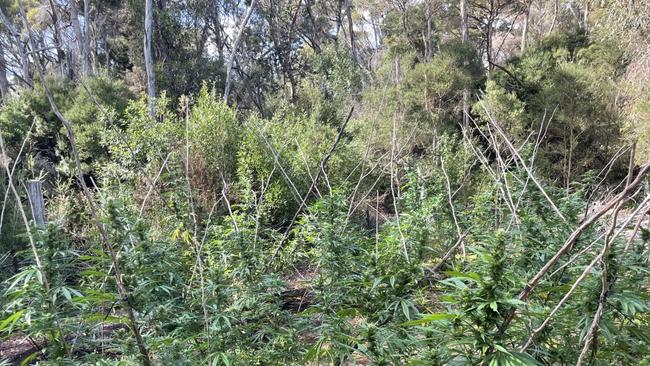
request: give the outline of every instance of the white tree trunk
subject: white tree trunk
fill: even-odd
[[[5,59],[4,50],[2,43],[0,41],[0,99],[4,100],[8,96],[9,90],[9,85],[7,77],[6,63]]]
[[[239,45],[241,42],[243,33],[252,15],[254,9],[257,3],[257,0],[252,0],[242,20],[229,55],[227,64],[226,69],[226,74],[225,87],[224,92],[223,99],[227,104],[231,88],[232,76],[232,71],[234,62],[237,52]]]
[[[84,0],[84,35],[83,39],[82,52],[83,72],[85,76],[89,76],[93,73],[91,56],[90,39],[91,38],[90,31],[90,26],[91,22],[90,15],[90,7],[89,0]]]
[[[144,47],[144,56],[147,79],[147,91],[149,107],[149,111],[152,117],[155,115],[155,94],[156,96],[155,82],[154,65],[152,51],[152,43],[153,31],[152,27],[153,17],[153,13],[152,0],[145,0],[145,24]]]
[[[589,26],[588,22],[590,9],[590,2],[589,0],[585,0],[584,7],[583,18],[582,23],[583,21],[583,26],[585,30],[589,30]]]
[[[0,6],[0,18],[11,34],[16,44],[19,54],[21,64],[22,80],[25,86],[31,88],[33,87],[33,82],[30,75],[30,64],[28,56],[21,35],[18,30],[8,17],[4,14]]]
[[[74,31],[77,48],[78,51],[74,58],[74,67],[81,69],[81,66],[83,58],[83,40],[84,36],[82,32],[79,20],[79,12],[77,7],[76,0],[70,0],[69,5],[70,19],[72,27]]]
[[[553,3],[553,14],[550,27],[548,31],[548,34],[552,33],[554,30],[557,18],[559,5],[558,2],[560,0],[554,0]]]
[[[461,0],[460,3],[461,30],[461,40],[463,44],[467,43],[469,39],[468,30],[468,8],[467,10],[468,5],[467,0]]]
[[[529,22],[530,10],[531,4],[529,1],[526,5],[523,24],[521,39],[521,44],[520,49],[522,56],[524,52],[525,51],[527,38],[528,34]]]
[[[33,81],[30,72],[30,64],[29,57],[22,39],[18,34],[15,39],[18,46],[20,56],[21,60],[21,64],[22,76],[24,84],[30,88],[33,88]]]
[[[460,0],[461,34],[461,40],[463,44],[467,44],[469,42],[468,13],[468,4],[467,0]],[[467,127],[469,123],[469,112],[470,92],[466,87],[463,91],[463,115],[462,119],[464,127]],[[464,66],[467,66],[469,62],[466,58],[464,61]]]
[[[427,27],[426,34],[426,39],[425,46],[426,44],[425,55],[425,59],[430,60],[433,54],[433,44],[432,39],[433,35],[432,22],[432,16],[433,16],[431,8],[431,1],[426,1],[426,19]]]

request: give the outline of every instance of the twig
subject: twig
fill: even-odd
[[[553,201],[548,195],[542,186],[524,160],[519,153],[512,144],[508,138],[505,133],[498,124],[493,118],[490,113],[483,101],[479,101],[488,116],[488,119],[499,133],[503,139],[506,145],[511,151],[511,152],[521,163],[529,176],[549,203],[558,216],[564,221],[567,221]]]
[[[221,180],[223,181],[223,187],[221,193],[227,208],[229,215],[231,219],[236,232],[238,235],[240,231],[235,217],[231,208],[230,202],[227,196],[226,188],[226,184],[225,180]]]
[[[466,231],[460,235],[455,244],[450,247],[440,260],[440,261],[432,270],[433,273],[438,273],[441,268],[446,261],[456,250],[459,246],[461,246],[468,232]]]
[[[64,350],[66,349],[65,340],[65,336],[62,328],[56,316],[56,306],[52,295],[50,282],[38,252],[27,216],[19,195],[13,182],[13,176],[12,171],[9,170],[9,164],[3,164],[8,178],[9,187],[13,194],[21,217],[23,221],[30,245],[36,264],[37,269],[42,279],[42,283],[50,314],[54,317],[57,328],[61,338],[61,344]],[[7,157],[4,142],[1,131],[0,132],[0,151],[4,157]]]
[[[227,104],[231,88],[232,76],[233,65],[236,57],[238,48],[241,42],[243,33],[246,28],[248,23],[257,4],[258,0],[253,0],[250,4],[241,22],[234,41],[233,46],[226,65],[226,78],[223,99]]]
[[[463,257],[466,257],[465,247],[463,243],[463,239],[465,235],[463,234],[458,221],[454,205],[453,203],[451,187],[449,176],[446,171],[444,165],[444,159],[441,157],[440,162],[441,169],[445,178],[446,186],[447,190],[448,202],[451,210],[452,216],[456,229],[459,240],[459,243]]]
[[[400,216],[398,206],[398,202],[397,198],[400,193],[396,194],[396,186],[395,181],[397,178],[397,174],[395,166],[395,159],[396,155],[395,152],[397,140],[396,133],[397,133],[396,122],[397,119],[395,115],[393,117],[393,123],[391,145],[390,175],[390,185],[391,195],[393,202],[393,206],[395,213],[395,219],[402,246],[403,252],[407,263],[410,262],[406,242],[401,226]],[[397,189],[399,189],[398,185]]]
[[[298,208],[295,212],[289,224],[286,229],[282,238],[276,248],[271,258],[271,262],[276,257],[280,250],[284,245],[293,227],[297,218],[300,214],[305,206],[307,200],[314,188],[322,172],[326,170],[327,163],[340,141],[347,125],[352,116],[354,110],[354,106],[349,111],[348,115],[340,129],[331,148],[325,155],[321,161],[320,165],[321,169],[317,173],[308,190],[302,199]]]
[[[185,127],[185,143],[184,170],[188,197],[189,215],[193,224],[194,229],[193,232],[193,236],[196,237],[198,228],[197,225],[198,218],[196,213],[190,177],[190,160],[190,146],[189,133],[190,129],[189,124],[189,100],[186,98],[184,98]]]
[[[533,341],[535,336],[545,328],[550,322],[559,309],[563,306],[594,267],[597,263],[601,261],[609,248],[610,243],[619,235],[635,215],[633,213],[625,222],[622,226],[616,233],[612,235],[614,229],[616,224],[616,217],[610,229],[609,233],[605,239],[605,244],[600,252],[585,268],[579,277],[575,280],[573,285],[540,325],[540,326],[532,331],[525,345],[520,349],[520,353],[526,350]],[[617,216],[618,211],[622,205],[617,205],[615,217]],[[645,199],[644,203],[650,201],[650,195]]]
[[[650,170],[650,163],[642,166],[636,177],[624,190],[611,200],[598,211],[590,216],[584,219],[580,225],[573,231],[565,242],[556,253],[529,281],[518,297],[520,301],[525,301],[536,287],[543,277],[574,244],[585,230],[593,223],[614,207],[627,198],[628,194],[638,185],[642,182],[645,176]],[[499,333],[503,334],[513,319],[517,309],[511,309],[506,315],[499,329]]]
[[[33,118],[33,121],[21,145],[21,147],[17,155],[9,175],[13,176],[25,146],[30,136],[34,126],[36,122],[36,118]],[[5,193],[2,208],[0,212],[0,233],[2,232],[2,228],[4,220],[4,215],[9,194],[10,190],[5,190]],[[9,164],[9,157],[3,152],[2,160],[4,160],[1,164]]]
[[[142,202],[141,205],[139,212],[139,217],[142,217],[146,203],[150,195],[153,191],[154,190],[158,180],[167,163],[168,160],[172,153],[170,151],[166,157],[163,162],[156,176],[154,177],[153,181],[150,182],[149,189]]]

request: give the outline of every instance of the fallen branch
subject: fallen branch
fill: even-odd
[[[441,258],[439,263],[431,270],[434,273],[438,273],[447,259],[449,259],[454,252],[458,249],[458,247],[462,245],[467,234],[467,232],[463,232],[459,237],[454,245],[450,247],[443,257]]]
[[[544,275],[553,267],[566,252],[570,250],[583,232],[592,224],[621,202],[626,201],[630,192],[641,183],[646,175],[650,170],[650,162],[641,168],[635,179],[628,184],[623,191],[613,198],[598,211],[590,216],[584,219],[580,225],[574,230],[562,246],[550,260],[534,275],[521,292],[518,297],[520,301],[526,301],[529,296],[539,283]],[[514,308],[508,312],[499,328],[499,333],[503,334],[511,323],[517,310]]]
[[[512,154],[520,161],[524,169],[543,195],[549,203],[558,216],[565,222],[567,221],[566,219],[542,186],[526,163],[517,150],[510,141],[505,133],[495,120],[492,117],[487,107],[482,101],[478,101],[484,109],[489,118],[488,119],[499,133],[504,140],[506,146],[510,149]]]
[[[603,259],[608,249],[610,244],[623,230],[627,226],[631,220],[642,207],[650,199],[649,195],[635,212],[626,220],[618,231],[612,236],[611,234],[615,226],[615,222],[613,223],[609,233],[605,240],[605,244],[599,254],[588,264],[569,290],[549,314],[541,324],[541,325],[532,331],[525,345],[520,349],[520,353],[524,351],[532,344],[534,337],[542,331],[550,322],[559,309],[561,308],[572,295],[578,287],[595,266],[599,262]],[[616,211],[618,211],[622,205],[619,204]]]

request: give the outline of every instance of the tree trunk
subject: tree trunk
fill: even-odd
[[[83,52],[84,42],[83,40],[84,36],[82,32],[79,20],[79,12],[77,7],[76,0],[70,0],[69,4],[70,8],[70,18],[75,37],[78,53],[74,59],[75,60],[74,65],[76,67],[81,68],[81,64],[83,59]]]
[[[426,2],[426,18],[427,22],[426,37],[425,46],[426,44],[425,55],[426,60],[430,60],[433,54],[433,41],[432,43],[433,32],[432,15],[433,17],[431,6],[431,2],[430,0]]]
[[[461,0],[460,3],[461,30],[461,40],[463,44],[467,44],[469,40],[468,27],[468,4],[467,0]],[[468,115],[469,111],[469,107],[470,93],[467,87],[463,91],[463,125],[465,128],[468,127],[469,117]],[[463,61],[464,66],[468,66],[469,63],[466,57]]]
[[[553,15],[550,27],[548,32],[549,34],[553,32],[554,30],[557,18],[558,10],[559,6],[558,1],[560,0],[554,0],[553,5]]]
[[[342,9],[344,6],[344,0],[338,0],[337,3],[336,21],[336,25],[335,38],[338,46],[339,33],[343,27],[342,24],[342,14],[343,10]]]
[[[59,65],[61,75],[71,79],[75,76],[71,66],[68,62],[66,55],[63,49],[61,31],[60,33],[58,14],[56,7],[53,1],[49,0],[53,30],[53,37],[54,45],[56,49],[57,53],[57,61]],[[37,57],[37,55],[33,53],[32,57]]]
[[[351,0],[345,0],[345,10],[347,14],[348,28],[349,29],[350,45],[352,56],[355,62],[359,63],[354,34],[353,22],[351,10]]]
[[[585,3],[584,7],[583,20],[583,26],[585,30],[588,30],[588,26],[589,8],[589,4],[590,6],[589,0],[586,0]]]
[[[523,54],[526,46],[526,42],[528,34],[529,22],[530,9],[531,3],[527,1],[524,16],[523,26],[521,38],[521,42],[520,51],[523,56]]]
[[[213,13],[211,18],[213,25],[213,30],[217,51],[217,55],[219,60],[224,60],[224,50],[223,29],[221,23],[218,4],[217,4]]]
[[[7,97],[9,92],[9,85],[7,77],[7,72],[5,60],[4,49],[1,41],[0,44],[0,99],[4,101]]]
[[[82,52],[83,72],[85,76],[90,76],[93,72],[91,54],[90,40],[91,36],[90,26],[91,22],[90,15],[90,5],[89,0],[84,0],[84,31],[83,44],[81,52]]]
[[[572,176],[572,171],[573,167],[572,164],[574,148],[574,132],[571,126],[569,129],[570,134],[569,137],[568,150],[568,154],[566,166],[565,182],[565,186],[567,193],[569,192]]]
[[[170,53],[170,49],[173,49],[173,43],[169,41],[168,33],[164,27],[159,27],[158,31],[160,36],[160,37],[156,45],[156,56],[159,63],[164,63],[169,57]],[[157,7],[159,11],[159,17],[165,13],[166,4],[166,0],[157,0]]]
[[[224,92],[223,99],[227,104],[231,88],[232,76],[232,72],[235,56],[236,58],[237,51],[242,39],[243,33],[252,15],[254,9],[257,3],[257,0],[252,0],[249,6],[241,23],[233,44],[228,60],[226,68],[226,74],[225,87]]]
[[[12,36],[16,44],[18,50],[21,63],[21,69],[22,73],[21,77],[24,85],[29,88],[33,88],[33,82],[30,75],[30,65],[28,55],[25,48],[21,35],[15,26],[7,16],[3,12],[1,7],[0,9],[0,17],[3,23],[8,29]]]
[[[312,0],[307,0],[305,6],[306,12],[309,19],[311,30],[311,45],[314,50],[317,54],[321,52],[320,43],[320,33],[316,25],[316,24],[311,7],[312,7]]]
[[[489,73],[493,68],[492,49],[492,31],[494,19],[492,18],[492,14],[490,14],[490,18],[488,20],[486,30],[486,58],[488,70]]]
[[[494,24],[497,20],[499,16],[499,6],[500,2],[496,0],[489,0],[486,5],[487,17],[486,15],[484,35],[485,39],[485,54],[487,65],[487,72],[489,73],[493,70],[494,66],[493,45],[493,40]]]
[[[151,117],[155,116],[155,94],[156,96],[155,82],[154,65],[152,51],[152,36],[153,38],[152,21],[153,15],[152,0],[145,0],[145,24],[144,47],[144,52],[145,66],[147,78],[147,90],[149,110]]]
[[[21,62],[22,76],[24,84],[30,88],[33,88],[33,81],[30,72],[30,64],[29,57],[22,39],[18,34],[16,40],[20,54]]]
[[[463,44],[467,43],[469,39],[468,30],[468,4],[467,0],[461,0],[460,3],[461,30],[461,40]]]

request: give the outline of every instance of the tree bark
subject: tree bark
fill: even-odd
[[[431,0],[426,1],[426,21],[427,25],[426,26],[425,55],[425,59],[430,60],[433,54],[433,32],[432,15],[433,17],[431,6]]]
[[[589,8],[590,4],[589,0],[586,0],[585,3],[584,7],[583,20],[583,26],[585,30],[588,30],[588,26]]]
[[[33,81],[30,75],[30,64],[23,40],[18,30],[8,17],[3,13],[2,8],[0,8],[0,18],[11,34],[16,44],[18,50],[21,63],[21,67],[22,75],[21,74],[22,81],[26,87],[33,88]]]
[[[2,42],[0,42],[0,99],[4,101],[7,97],[9,93],[9,83],[7,77],[7,72],[5,59],[4,50]]]
[[[321,33],[317,27],[313,14],[312,9],[311,10],[313,4],[311,0],[307,0],[305,6],[307,15],[310,23],[311,37],[310,42],[311,40],[311,45],[314,50],[317,54],[321,52],[320,43],[320,35]]]
[[[217,48],[217,54],[219,60],[224,60],[224,42],[223,31],[220,18],[218,4],[215,8],[212,19],[213,23],[213,30],[215,37],[215,41]]]
[[[463,44],[467,43],[469,39],[468,28],[468,4],[467,0],[461,0],[460,3],[461,31],[461,40]]]
[[[527,38],[528,34],[529,22],[530,11],[531,3],[527,1],[524,16],[523,26],[521,38],[521,42],[520,51],[522,55],[525,51]]]
[[[30,73],[30,64],[29,57],[22,39],[18,34],[16,40],[16,44],[18,45],[21,61],[22,77],[23,81],[28,88],[33,88],[33,80]]]
[[[75,37],[78,53],[75,58],[74,66],[80,68],[83,61],[83,52],[84,42],[83,40],[84,36],[82,32],[79,20],[79,12],[77,7],[76,0],[69,0],[70,12],[70,20],[74,31]]]
[[[350,45],[352,56],[355,62],[359,63],[354,33],[353,22],[351,10],[351,0],[345,0],[345,10],[347,14],[348,28],[349,29]]]
[[[492,71],[493,67],[492,48],[492,31],[494,19],[493,20],[492,15],[491,14],[487,24],[486,31],[486,57],[488,69],[488,72]]]
[[[152,0],[145,0],[145,23],[144,46],[144,56],[147,79],[147,90],[149,110],[151,117],[155,116],[155,96],[156,94],[155,83],[154,64],[152,52],[152,46],[153,28],[152,30],[153,9]]]
[[[487,72],[489,73],[493,70],[494,66],[493,44],[494,24],[498,20],[500,13],[500,7],[503,6],[499,0],[487,0],[485,6],[477,5],[477,8],[482,9],[485,15],[484,16],[484,24],[482,19],[478,28],[484,28],[483,33],[485,45],[485,58],[487,65]],[[482,13],[480,17],[483,17]]]
[[[232,76],[232,72],[233,66],[237,51],[242,39],[243,33],[251,17],[258,0],[252,0],[240,24],[240,26],[234,41],[228,60],[226,68],[226,74],[225,87],[224,91],[223,100],[228,103],[229,96],[231,88]]]
[[[468,16],[468,4],[467,0],[460,0],[460,12],[461,22],[460,26],[461,30],[461,42],[466,45],[469,41]],[[464,128],[467,128],[469,124],[469,115],[468,117],[469,109],[470,93],[468,88],[464,88],[463,93],[463,117],[462,119]],[[463,61],[463,65],[466,67],[469,63],[466,57]]]
[[[85,76],[89,76],[93,73],[90,42],[91,33],[90,26],[91,22],[90,15],[90,0],[84,0],[84,24],[82,52],[83,72]]]
[[[549,34],[553,32],[554,30],[557,18],[558,10],[559,6],[558,1],[560,0],[554,0],[553,3],[553,15],[550,27],[548,33]]]
[[[169,57],[170,53],[170,49],[173,49],[173,42],[170,42],[168,33],[164,27],[159,27],[158,32],[160,36],[158,41],[156,44],[156,56],[159,63],[164,63]],[[157,5],[159,17],[165,13],[166,9],[166,0],[158,0]]]
[[[73,78],[74,74],[73,70],[66,57],[66,53],[63,49],[61,32],[60,31],[58,13],[56,7],[53,1],[49,0],[53,30],[53,40],[57,54],[57,61],[59,65],[61,75],[71,79]],[[37,57],[34,54],[33,57]]]

